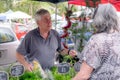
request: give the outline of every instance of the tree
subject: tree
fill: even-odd
[[[0,12],[4,12],[8,10],[13,8],[12,4],[13,2],[13,0],[0,0]]]

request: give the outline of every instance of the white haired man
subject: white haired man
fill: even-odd
[[[73,57],[76,55],[76,52],[73,50],[64,49],[61,43],[61,40],[58,33],[55,30],[51,29],[51,23],[52,25],[50,14],[47,10],[43,9],[41,9],[37,11],[35,15],[35,19],[38,26],[37,28],[29,32],[22,41],[17,50],[16,56],[18,61],[23,64],[28,71],[32,71],[33,70],[33,66],[27,61],[26,60],[24,56],[28,56],[26,57],[30,60],[28,61],[34,61],[32,60],[37,59],[39,62],[41,66],[44,70],[46,69],[50,69],[54,64],[54,60],[56,51],[57,51],[64,55],[67,54],[68,54]]]

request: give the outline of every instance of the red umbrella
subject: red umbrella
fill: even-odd
[[[85,6],[86,6],[86,1],[88,2],[90,7],[94,7],[101,3],[101,4],[108,3],[112,3],[110,4],[114,5],[114,7],[118,10],[116,11],[120,11],[120,0],[103,0],[97,1],[94,5],[93,0],[70,0],[69,2],[68,0],[68,4],[80,5]]]

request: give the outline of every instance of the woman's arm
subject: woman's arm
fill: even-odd
[[[80,70],[77,74],[72,80],[88,80],[89,79],[91,74],[93,70],[94,69],[90,66],[84,61],[83,62],[81,66]]]

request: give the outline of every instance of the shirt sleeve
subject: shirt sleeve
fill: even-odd
[[[30,52],[30,39],[27,34],[21,42],[17,49],[17,52],[25,56],[26,54],[27,56]]]
[[[92,36],[84,48],[81,54],[83,54],[82,60],[83,60],[90,66],[95,69],[99,67],[100,65],[100,59],[98,47],[99,47],[97,43],[97,42],[96,38],[97,39],[94,35],[94,37]]]
[[[63,44],[62,44],[60,36],[58,32],[56,31],[55,30],[55,34],[57,38],[58,42],[58,46],[57,51],[59,52],[63,50],[64,48]]]

